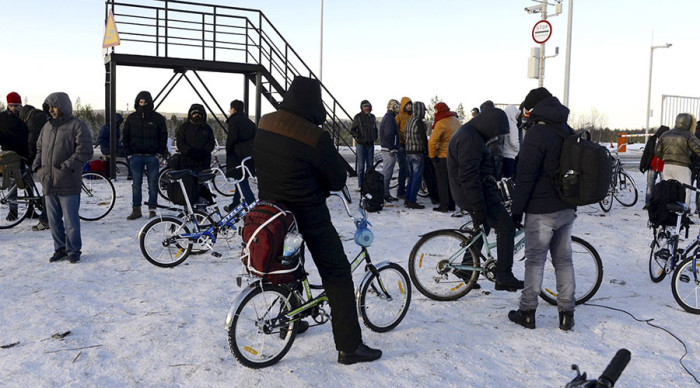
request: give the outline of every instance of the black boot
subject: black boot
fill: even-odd
[[[351,352],[347,351],[338,351],[338,362],[345,365],[353,364],[359,362],[368,362],[376,360],[380,358],[382,354],[382,351],[378,349],[373,349],[369,347],[364,344],[360,344],[356,350]]]
[[[502,276],[497,275],[495,286],[495,290],[515,292],[516,291],[524,288],[524,282],[517,279],[512,273],[508,273]]]
[[[513,310],[509,311],[508,316],[509,320],[526,328],[535,329],[536,325],[535,314],[535,310],[522,310]]]
[[[574,311],[559,311],[559,327],[561,330],[568,331],[572,329],[575,323],[574,318]]]

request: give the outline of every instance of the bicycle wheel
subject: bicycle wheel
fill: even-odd
[[[224,173],[225,169],[225,165],[221,165],[220,169],[215,169],[215,176],[213,182],[214,187],[217,192],[223,195],[228,197],[233,196],[236,192],[236,186],[233,182],[234,178],[229,182]]]
[[[654,240],[651,246],[651,252],[649,258],[649,274],[652,281],[656,283],[661,282],[666,276],[666,268],[668,260],[671,256],[671,242],[669,239],[670,233],[667,227],[661,227]]]
[[[599,205],[604,212],[609,212],[611,209],[613,201],[614,191],[613,189],[610,189],[608,193],[604,199],[600,201],[599,200]]]
[[[480,260],[478,254],[471,248],[467,249],[463,248],[470,239],[466,236],[454,230],[438,230],[425,235],[414,245],[409,258],[409,271],[410,277],[417,290],[430,299],[442,301],[456,300],[467,294],[474,286],[479,276],[479,271],[462,271],[462,278],[456,276],[451,264],[468,263],[480,268]],[[459,254],[463,257],[454,257]]]
[[[638,190],[636,184],[634,180],[628,173],[624,171],[620,171],[618,178],[618,186],[614,192],[614,196],[617,201],[621,204],[626,207],[630,207],[636,204],[638,199]]]
[[[227,327],[229,347],[234,357],[243,365],[250,368],[257,369],[272,365],[281,360],[291,347],[295,339],[297,332],[298,321],[289,321],[281,322],[283,316],[294,308],[294,297],[289,290],[279,285],[261,284],[248,293],[237,308],[230,323]]]
[[[365,325],[374,332],[386,332],[396,327],[403,319],[407,313],[411,297],[411,287],[409,277],[405,270],[397,264],[390,263],[377,271],[379,275],[373,274],[363,284],[359,294],[358,309]]]
[[[574,296],[576,305],[584,303],[593,297],[601,285],[603,276],[603,268],[602,261],[598,253],[593,246],[586,241],[573,235],[572,238],[572,258],[574,266],[575,280],[575,292]],[[550,258],[548,255],[544,270],[542,287],[540,295],[544,300],[553,305],[557,305],[556,279],[555,272]]]
[[[159,172],[158,179],[158,193],[161,197],[167,201],[171,201],[170,200],[167,194],[167,188],[169,181],[169,180],[166,175],[166,173],[170,171],[170,168],[166,167]]]
[[[13,181],[9,188],[4,189],[0,189],[0,229],[7,229],[15,226],[22,222],[33,209],[33,207],[28,198],[32,196],[29,188],[19,189]]]
[[[98,220],[106,216],[114,207],[116,195],[114,186],[109,180],[102,175],[97,173],[88,172],[82,174],[82,189],[80,197],[80,202],[79,215],[80,219],[87,221],[93,221]]]
[[[672,279],[672,292],[675,299],[680,306],[687,311],[696,314],[700,314],[700,261],[690,257],[682,261],[680,265],[675,269]]]
[[[157,266],[167,268],[174,267],[184,262],[191,252],[194,244],[186,238],[180,236],[185,234],[189,234],[190,230],[181,219],[170,216],[151,219],[139,232],[139,238],[140,248],[143,255],[149,262]]]
[[[116,161],[115,164],[115,176],[117,180],[126,180],[129,175],[129,169],[126,162],[120,161]]]

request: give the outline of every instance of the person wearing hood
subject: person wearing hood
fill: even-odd
[[[407,123],[404,130],[407,163],[409,176],[406,192],[406,196],[404,204],[407,208],[414,209],[425,209],[423,205],[417,203],[417,195],[423,181],[424,161],[424,156],[428,150],[427,128],[423,120],[426,109],[424,103],[416,101],[413,105],[413,111],[412,116]]]
[[[660,136],[670,129],[669,127],[662,125],[657,130],[646,142],[639,166],[640,172],[647,174],[647,187],[645,197],[644,211],[649,207],[652,195],[652,191],[655,184],[663,169],[663,161],[655,155],[656,144]]]
[[[252,204],[256,199],[250,187],[248,174],[243,175],[243,171],[238,167],[244,158],[253,156],[254,139],[257,131],[257,127],[248,116],[245,111],[245,104],[239,100],[233,100],[230,104],[230,115],[227,120],[228,130],[226,142],[226,175],[240,181],[240,192],[236,191],[229,206],[224,206],[224,210],[228,212],[232,210],[240,204],[241,193],[248,204]],[[255,169],[254,160],[251,159],[246,162],[246,166],[249,170],[251,174],[255,174]]]
[[[31,169],[37,172],[44,194],[48,219],[54,244],[54,253],[48,262],[54,262],[66,259],[72,264],[80,261],[82,245],[79,212],[83,165],[93,157],[92,135],[86,124],[73,116],[71,100],[66,93],[58,92],[48,95],[43,104],[44,111],[50,115],[50,119],[41,130],[37,143],[37,153]]]
[[[371,113],[372,109],[371,103],[367,100],[361,101],[361,112],[355,115],[349,131],[357,143],[356,149],[357,159],[358,186],[362,187],[363,178],[366,172],[374,166],[374,145],[378,137],[378,131],[376,117]]]
[[[329,302],[333,335],[338,355],[338,362],[344,364],[372,361],[381,357],[381,351],[367,347],[362,341],[362,335],[358,320],[351,269],[338,234],[332,223],[326,200],[331,191],[339,191],[345,186],[347,172],[329,134],[320,127],[325,122],[326,114],[321,97],[321,83],[315,79],[296,76],[287,90],[278,111],[264,115],[259,122],[254,144],[254,151],[260,200],[279,202],[293,212],[300,232],[318,270]],[[303,331],[309,326],[303,321]]]
[[[203,105],[199,104],[192,104],[188,112],[188,118],[176,129],[176,141],[177,147],[182,155],[181,160],[181,168],[186,169],[190,169],[196,172],[200,172],[210,168],[211,164],[211,152],[214,150],[216,143],[213,130],[206,122],[206,112]]]
[[[547,89],[540,87],[529,92],[523,103],[524,117],[535,123],[527,131],[523,140],[517,167],[516,181],[512,204],[512,218],[514,224],[521,225],[524,212],[526,214],[524,226],[525,238],[525,283],[520,299],[518,310],[511,310],[508,315],[509,320],[529,329],[535,329],[535,314],[541,289],[544,265],[549,252],[555,269],[557,288],[557,306],[559,313],[559,329],[567,331],[574,327],[575,287],[574,266],[572,260],[571,233],[576,214],[576,207],[568,204],[561,199],[556,188],[556,178],[564,140],[575,132],[567,125],[569,109],[561,104]]]
[[[507,134],[503,135],[500,135],[491,139],[487,142],[487,146],[491,151],[494,161],[494,166],[496,174],[493,176],[499,181],[502,177],[502,172],[504,152],[505,142],[505,138]],[[496,108],[494,104],[490,99],[480,105],[481,112],[487,111],[487,110]]]
[[[444,102],[440,102],[435,105],[435,116],[431,135],[428,144],[428,152],[434,166],[440,202],[439,206],[432,209],[442,213],[455,210],[455,203],[450,188],[451,181],[448,176],[447,158],[448,156],[448,145],[455,131],[460,127],[460,123],[456,116]]]
[[[509,133],[505,137],[503,150],[502,169],[502,178],[512,178],[515,171],[515,160],[518,155],[520,147],[519,133],[517,121],[517,117],[519,113],[518,108],[513,104],[506,106],[505,110],[504,110],[508,118],[509,124]]]
[[[397,201],[396,197],[391,196],[390,191],[391,181],[398,153],[400,143],[398,127],[396,120],[396,115],[398,114],[400,105],[398,101],[391,98],[387,104],[387,110],[380,123],[379,128],[383,165],[383,169],[382,173],[384,178],[384,198],[387,203]]]
[[[37,150],[37,143],[41,130],[48,120],[48,116],[44,111],[37,109],[31,105],[26,105],[21,108],[19,115],[20,119],[25,123],[28,129],[28,144],[29,152],[28,165],[31,166],[35,158]],[[49,229],[48,217],[45,211],[39,215],[39,221],[36,225],[32,226],[32,231],[39,231]],[[42,195],[42,202],[45,209],[46,207],[45,198]]]
[[[694,134],[696,126],[696,119],[691,113],[682,113],[677,115],[674,128],[664,133],[659,138],[655,154],[659,159],[663,160],[664,164],[662,175],[663,180],[667,180],[674,179],[682,183],[689,185],[691,184],[691,155],[695,155],[700,157],[700,141]],[[686,197],[686,204],[690,205],[693,192],[692,190],[687,190]]]
[[[98,130],[97,142],[103,155],[108,157],[110,154],[110,123],[108,119],[105,124]],[[116,131],[117,147],[116,147],[118,155],[123,153],[123,147],[121,141],[121,132],[120,127],[124,120],[122,115],[116,112],[115,117]]]
[[[132,179],[132,212],[125,219],[132,220],[141,218],[142,192],[142,183],[145,168],[147,174],[148,184],[148,198],[149,218],[155,217],[158,193],[158,175],[160,163],[156,155],[167,155],[167,129],[164,117],[155,111],[152,96],[148,91],[141,91],[136,96],[134,105],[135,111],[128,116],[124,124],[122,142],[124,153],[128,159],[127,163],[130,167]]]
[[[447,166],[451,192],[458,206],[470,213],[475,229],[482,225],[487,234],[492,224],[497,235],[497,256],[495,290],[515,291],[523,288],[523,282],[515,278],[512,272],[515,229],[513,222],[499,197],[492,155],[486,144],[492,138],[508,132],[508,120],[504,110],[494,108],[482,112],[458,129],[451,138],[447,151]],[[467,275],[461,270],[456,270],[455,275],[462,278]],[[482,247],[476,247],[477,253]]]
[[[405,142],[405,126],[409,119],[411,118],[413,105],[412,100],[408,97],[404,97],[401,99],[399,112],[396,117],[396,122],[398,127],[399,137],[399,145],[398,152],[396,156],[399,168],[398,179],[397,198],[401,199],[405,197],[406,189],[407,172]]]

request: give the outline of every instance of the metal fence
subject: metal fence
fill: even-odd
[[[672,128],[675,124],[675,119],[678,114],[683,113],[692,113],[696,118],[700,118],[700,97],[675,96],[673,95],[662,95],[662,99],[660,119],[660,125],[665,125]]]

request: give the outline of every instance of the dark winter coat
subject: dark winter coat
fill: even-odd
[[[372,113],[366,114],[362,111],[355,115],[351,125],[350,132],[357,142],[362,145],[367,146],[373,145],[376,141],[378,137],[378,131],[376,118]],[[370,103],[366,100],[363,100],[361,105]]]
[[[181,154],[180,162],[180,168],[198,171],[209,169],[211,164],[211,153],[215,147],[215,140],[213,130],[206,122],[206,112],[201,104],[193,104],[188,111],[188,119],[177,128],[176,135],[177,147]],[[197,123],[193,122],[193,114],[198,111],[202,116],[201,122]]]
[[[20,119],[26,123],[28,130],[28,138],[29,160],[28,165],[32,166],[37,150],[36,144],[41,131],[41,130],[48,120],[48,116],[45,112],[30,105],[24,105],[20,112]]]
[[[275,200],[305,206],[314,206],[323,205],[330,192],[341,190],[345,185],[347,174],[340,157],[329,134],[318,126],[323,122],[315,112],[323,111],[318,81],[303,78],[303,82],[295,80],[285,96],[282,106],[293,106],[298,108],[291,110],[282,108],[276,112],[265,115],[260,120],[254,144],[254,155],[258,180],[259,199],[264,200]],[[316,121],[308,120],[316,116]]]
[[[242,170],[237,168],[245,157],[253,157],[254,151],[254,140],[256,135],[257,127],[244,112],[237,112],[230,116],[227,121],[228,129],[226,144],[226,175],[239,180],[242,176]],[[250,170],[252,174],[255,174],[255,167],[252,158],[246,165]]]
[[[97,142],[103,155],[110,155],[110,123],[108,122],[98,130],[98,135]],[[120,154],[123,148],[122,143],[120,139],[121,134],[120,127],[123,121],[123,118],[121,114],[116,114],[115,125],[116,123],[116,131],[117,147],[116,145],[117,155]]]
[[[655,154],[658,158],[663,160],[665,165],[668,164],[689,167],[691,163],[691,152],[700,156],[700,141],[694,134],[696,122],[692,115],[688,114],[679,114],[676,119],[676,123],[674,128],[664,133],[658,140]]]
[[[44,106],[55,106],[62,112],[62,116],[48,121],[42,129],[37,144],[37,154],[33,164],[33,170],[38,170],[38,177],[42,185],[44,195],[66,195],[79,194],[81,190],[83,165],[93,157],[92,139],[90,131],[85,123],[73,116],[72,111],[72,104],[67,94],[60,92],[51,94],[45,99]]]
[[[379,129],[380,135],[380,142],[382,150],[390,151],[391,150],[398,150],[399,144],[399,137],[398,126],[396,122],[396,116],[394,112],[388,110],[382,119],[380,123]]]
[[[658,138],[664,133],[670,129],[666,126],[660,126],[656,132],[651,136],[650,136],[645,145],[642,157],[641,158],[639,168],[642,173],[645,173],[650,167],[650,165],[655,155],[655,151],[657,143]]]
[[[427,154],[428,141],[426,133],[427,129],[425,122],[423,120],[426,110],[425,105],[421,102],[415,102],[413,105],[413,112],[411,117],[407,123],[404,131],[406,143],[405,144],[407,154]]]
[[[26,125],[19,117],[8,110],[0,112],[0,146],[3,151],[13,151],[23,157],[28,159],[30,155],[28,144],[28,130]]]
[[[167,129],[164,117],[153,110],[153,100],[149,92],[143,91],[136,96],[135,103],[135,112],[131,113],[126,119],[123,130],[122,144],[126,155],[141,154],[151,155],[160,154],[166,154],[167,148]],[[145,99],[148,104],[142,107],[137,103],[141,99]]]
[[[513,195],[512,214],[543,214],[555,212],[565,209],[575,209],[575,207],[563,202],[560,198],[555,187],[555,179],[559,164],[562,147],[565,137],[574,133],[566,123],[569,113],[569,109],[561,104],[556,97],[547,97],[539,102],[532,110],[530,118],[535,123],[526,133],[521,146],[517,168],[515,191]]]
[[[486,198],[490,196],[498,196],[498,192],[495,177],[495,169],[491,152],[486,145],[487,140],[499,135],[505,134],[509,129],[508,118],[503,110],[495,108],[478,115],[455,131],[448,145],[447,164],[450,190],[456,204],[461,208],[473,214],[480,214],[479,218],[484,219],[487,213]]]

